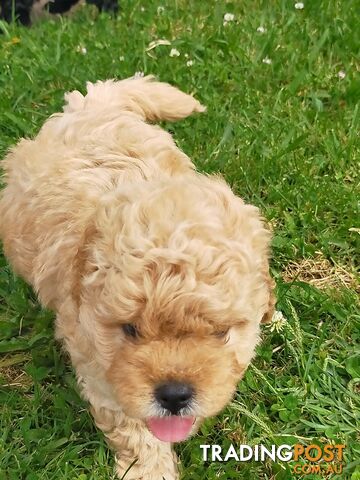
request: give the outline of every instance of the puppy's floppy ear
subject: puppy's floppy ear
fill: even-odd
[[[270,323],[274,314],[275,310],[276,298],[274,293],[275,283],[274,281],[270,276],[268,272],[266,275],[266,283],[268,284],[269,292],[269,297],[268,308],[263,317],[261,321],[262,324]]]
[[[73,231],[64,241],[62,231],[65,225],[54,226],[54,230],[49,237],[49,245],[41,250],[39,254],[34,260],[31,283],[33,284],[42,304],[58,311],[62,305],[71,299],[75,306],[79,307],[81,292],[81,280],[84,272],[87,256],[87,250],[90,243],[96,233],[96,227],[91,223],[80,223],[72,225]]]

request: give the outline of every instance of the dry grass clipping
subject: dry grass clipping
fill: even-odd
[[[32,384],[32,380],[30,376],[25,372],[21,364],[22,364],[30,360],[31,356],[27,354],[20,354],[16,355],[10,355],[6,356],[0,360],[0,383],[2,387],[11,387],[23,389],[28,389]]]
[[[290,261],[281,275],[285,282],[302,281],[310,284],[321,290],[330,289],[344,288],[352,289],[360,293],[360,285],[358,280],[354,274],[348,271],[342,266],[332,262],[320,255],[315,258],[309,258],[303,259],[299,262]]]

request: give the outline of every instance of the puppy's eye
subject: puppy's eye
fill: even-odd
[[[131,324],[124,324],[123,326],[122,324],[122,329],[126,336],[134,338],[137,338],[139,335],[139,333],[135,326]]]
[[[229,329],[225,329],[214,333],[214,337],[215,336],[220,339],[225,339],[227,336],[229,332]]]

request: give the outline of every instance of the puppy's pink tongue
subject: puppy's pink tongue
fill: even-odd
[[[194,417],[167,416],[169,417],[152,417],[147,420],[147,425],[149,429],[155,437],[162,441],[169,442],[179,442],[185,440],[188,436],[191,430],[192,426],[194,422]]]

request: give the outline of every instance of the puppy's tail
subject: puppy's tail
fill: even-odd
[[[116,108],[125,111],[130,111],[141,116],[144,120],[153,121],[165,120],[170,121],[175,121],[186,117],[195,112],[203,112],[207,109],[190,95],[186,94],[174,87],[166,83],[155,81],[154,76],[145,76],[147,77],[132,78],[120,81],[109,80],[107,81],[99,81],[94,84],[87,82],[87,94],[85,97],[78,91],[68,93],[64,96],[67,104],[64,108],[64,112],[71,112],[92,109],[112,109]]]

